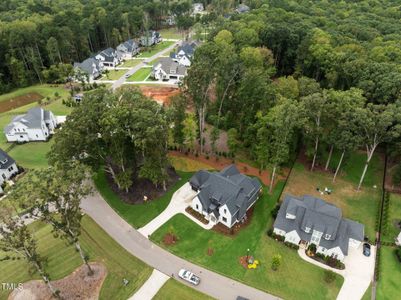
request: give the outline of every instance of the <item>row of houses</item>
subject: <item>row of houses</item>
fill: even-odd
[[[165,81],[174,80],[180,83],[187,74],[187,68],[190,67],[196,47],[198,46],[198,42],[186,42],[177,48],[177,51],[171,52],[169,57],[164,57],[159,59],[153,66],[151,76],[155,79],[161,81]]]
[[[150,47],[162,41],[160,33],[155,31],[150,31],[145,34],[137,41],[130,39],[117,46],[116,49],[109,47],[88,58],[81,62],[74,62],[75,79],[79,81],[87,79],[90,82],[101,76],[101,75],[106,68],[114,68],[120,64],[124,60],[133,58],[140,53],[141,47]]]

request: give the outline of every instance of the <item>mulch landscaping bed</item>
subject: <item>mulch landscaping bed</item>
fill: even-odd
[[[172,233],[168,233],[164,236],[163,241],[163,243],[167,246],[174,245],[178,240],[177,236],[176,236]]]
[[[213,230],[220,233],[224,234],[228,236],[233,236],[237,234],[241,229],[247,226],[251,221],[253,214],[254,207],[253,206],[247,211],[245,221],[243,222],[236,223],[233,227],[229,228],[221,223],[217,223],[212,229]]]
[[[107,270],[105,266],[99,263],[91,263],[90,265],[94,271],[94,275],[88,276],[87,271],[87,267],[83,265],[77,269],[71,274],[62,279],[56,281],[52,281],[53,286],[60,291],[60,295],[62,299],[81,299],[94,300],[98,299],[102,284],[107,274]],[[21,290],[15,289],[10,295],[8,299],[11,300],[46,300],[55,299],[52,295],[47,285],[43,281],[37,280],[33,280],[23,284],[23,288]]]
[[[6,112],[19,107],[35,102],[44,98],[43,96],[37,93],[27,93],[27,94],[8,99],[0,102],[0,113]]]
[[[194,160],[199,161],[212,167],[217,170],[221,170],[233,163],[234,160],[223,157],[219,157],[217,161],[215,157],[211,157],[208,159],[202,155],[196,156],[190,153],[186,154],[182,152],[176,151],[169,151],[169,154],[173,156],[180,157],[189,158]],[[263,183],[267,187],[270,183],[271,174],[266,170],[259,172],[259,169],[242,162],[235,161],[234,163],[237,167],[240,172],[250,176],[254,176],[259,178]],[[278,175],[275,180],[276,184],[280,179],[285,179],[285,177]],[[288,175],[288,170],[284,168],[284,173]]]
[[[239,257],[239,263],[246,269],[248,269],[248,260],[251,259],[253,260],[253,257],[251,256],[243,256]]]
[[[129,189],[127,194],[124,190],[120,190],[113,180],[110,174],[106,172],[106,176],[109,187],[110,186],[114,193],[118,195],[120,199],[127,203],[132,204],[141,204],[145,202],[144,199],[145,195],[147,198],[147,202],[160,197],[166,193],[169,189],[172,186],[179,180],[179,176],[171,166],[167,170],[168,178],[166,186],[166,192],[161,184],[157,187],[148,179],[139,178],[135,179],[133,185]]]
[[[193,208],[189,206],[184,210],[201,222],[206,225],[210,222],[209,221],[205,219],[203,215],[202,214],[198,212],[193,209],[191,209]]]

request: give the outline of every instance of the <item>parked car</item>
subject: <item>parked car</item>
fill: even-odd
[[[191,272],[187,270],[183,269],[181,269],[178,273],[179,277],[188,282],[194,285],[199,285],[200,281],[200,278]]]
[[[371,248],[370,244],[366,243],[364,243],[363,246],[363,255],[369,257],[371,253]]]

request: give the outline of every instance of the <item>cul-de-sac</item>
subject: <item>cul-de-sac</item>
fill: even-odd
[[[0,7],[0,189],[0,300],[320,300],[401,300],[401,8],[399,1],[239,0],[1,0]]]

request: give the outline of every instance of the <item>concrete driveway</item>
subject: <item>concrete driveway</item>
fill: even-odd
[[[185,183],[183,186],[174,193],[169,204],[166,209],[150,222],[146,225],[138,230],[141,234],[147,237],[149,236],[176,214],[185,212],[186,207],[188,207],[195,196],[196,192],[192,190],[189,183]]]
[[[330,270],[344,277],[344,282],[338,295],[336,300],[354,300],[361,299],[371,283],[373,279],[375,263],[376,250],[376,246],[371,246],[371,253],[370,257],[365,257],[362,252],[363,245],[362,245],[356,249],[349,247],[348,255],[344,260],[345,270],[338,270],[316,261],[312,259],[305,254],[305,250],[300,248],[298,251],[299,256],[303,259],[322,268]]]

